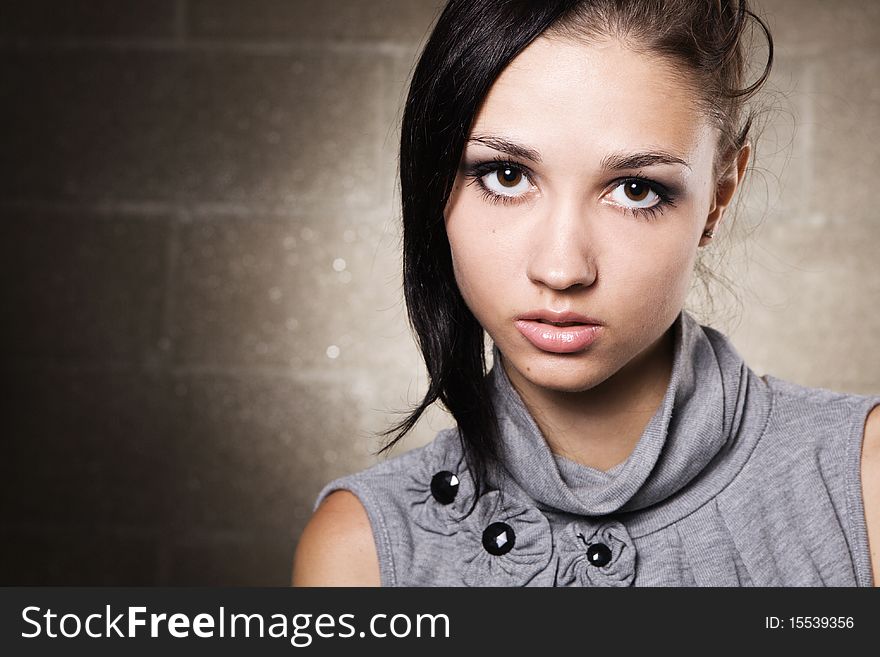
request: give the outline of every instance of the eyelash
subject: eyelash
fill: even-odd
[[[520,171],[531,181],[531,171],[526,167],[501,157],[492,160],[475,163],[465,173],[465,177],[478,185],[482,198],[494,204],[513,205],[520,202],[519,196],[510,196],[497,194],[488,188],[482,181],[483,176],[507,167]],[[655,205],[645,208],[623,207],[624,211],[634,216],[647,220],[655,219],[658,214],[662,214],[666,208],[675,206],[675,195],[664,186],[657,182],[641,176],[621,177],[612,182],[614,190],[623,183],[636,182],[645,184],[661,199]]]

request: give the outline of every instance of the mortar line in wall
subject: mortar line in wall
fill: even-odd
[[[177,41],[181,44],[186,43],[188,17],[189,11],[188,0],[176,0],[174,19],[174,33]]]
[[[186,208],[189,215],[188,221],[208,220],[219,215],[226,217],[251,217],[258,215],[282,218],[299,219],[308,216],[308,210],[303,210],[301,204],[291,203],[271,203],[249,202],[243,203],[216,201],[202,201],[186,204]],[[358,211],[367,211],[375,207],[371,206],[348,208],[345,210]]]
[[[73,50],[108,50],[130,52],[224,52],[260,56],[288,56],[312,52],[396,57],[411,55],[417,46],[416,42],[374,40],[294,38],[288,41],[252,41],[237,39],[216,39],[188,37],[180,40],[176,34],[172,39],[55,38],[51,39],[5,38],[0,39],[0,50],[68,51]]]
[[[172,561],[170,539],[171,531],[165,530],[161,534],[155,545],[156,573],[156,585],[161,586],[169,586],[171,583]]]
[[[53,372],[57,374],[118,375],[142,376],[146,375],[178,377],[207,376],[230,378],[271,378],[306,384],[317,382],[333,384],[355,381],[371,383],[373,378],[367,376],[363,369],[349,366],[327,369],[314,367],[300,368],[285,366],[264,365],[260,366],[199,364],[173,365],[167,362],[161,363],[137,361],[96,363],[92,360],[84,361],[37,361],[29,362],[21,360],[16,362],[5,364],[3,371],[8,374],[12,374]]]
[[[346,380],[358,379],[364,376],[360,368],[350,367],[336,367],[332,370],[316,368],[297,368],[290,366],[263,365],[259,366],[245,365],[192,364],[174,365],[167,363],[158,364],[154,362],[134,361],[96,362],[92,360],[81,361],[63,360],[29,360],[21,360],[4,363],[3,372],[9,374],[19,374],[31,372],[51,372],[73,374],[165,375],[172,376],[214,376],[236,378],[258,377],[263,378],[278,378],[302,382],[312,382],[316,381],[337,383]]]
[[[273,204],[254,202],[241,203],[217,201],[176,202],[162,201],[47,201],[27,199],[7,200],[0,199],[0,209],[52,212],[53,213],[92,213],[100,215],[155,217],[185,217],[184,222],[210,221],[217,217],[249,218],[260,216],[282,219],[301,219],[309,216],[309,210],[295,203]],[[388,213],[387,207],[371,204],[367,205],[343,208],[347,212],[370,213]]]
[[[310,211],[297,204],[226,203],[222,202],[173,203],[161,201],[133,202],[124,201],[112,202],[67,202],[0,199],[0,210],[12,210],[66,214],[79,214],[86,213],[104,216],[153,218],[186,217],[181,221],[188,223],[229,219],[249,219],[255,217],[282,220],[302,219],[310,216]],[[374,204],[342,208],[340,211],[367,214],[389,214],[392,209]]]
[[[51,213],[87,213],[115,215],[133,215],[153,217],[157,216],[166,217],[174,214],[178,211],[179,205],[163,201],[89,201],[81,202],[36,200],[32,199],[0,199],[0,209],[53,212]]]
[[[400,89],[393,78],[393,73],[396,69],[394,57],[381,64],[381,94],[373,100],[377,103],[375,115],[375,130],[377,135],[382,135],[381,152],[393,153],[394,149],[389,149],[389,145],[395,145],[396,138],[399,128],[397,124],[399,102],[387,103],[387,99],[400,94]],[[396,238],[395,229],[397,222],[394,209],[395,195],[398,189],[399,175],[395,166],[394,184],[385,186],[380,196],[380,203],[389,210],[381,224],[381,235],[372,249],[369,266],[370,276],[374,273],[377,259],[381,250],[383,241],[390,236],[391,240]],[[393,106],[394,110],[389,109]]]
[[[93,532],[106,533],[121,538],[137,538],[146,539],[157,538],[164,532],[163,525],[133,525],[122,523],[112,523],[102,522],[98,523],[78,522],[72,523],[66,522],[21,521],[4,524],[3,531],[7,533],[23,534],[31,536],[38,536],[73,533],[81,534],[83,529],[87,529]]]
[[[805,73],[803,77],[804,89],[801,95],[801,119],[800,124],[807,129],[799,137],[803,145],[805,156],[801,159],[800,172],[803,189],[809,190],[809,195],[801,200],[803,207],[800,214],[804,219],[807,211],[814,206],[812,197],[815,166],[814,160],[815,154],[816,114],[815,110],[816,82],[816,67],[815,60],[808,58],[805,64]]]
[[[82,534],[83,530],[112,536],[118,538],[156,539],[169,534],[169,528],[166,524],[148,525],[136,525],[102,522],[97,523],[81,522],[68,523],[33,521],[7,523],[4,527],[4,533],[24,534],[30,536],[39,536],[75,533]],[[242,531],[236,529],[201,527],[188,527],[179,537],[171,541],[171,545],[195,545],[205,542],[224,542],[228,544],[248,545],[253,543],[255,532],[250,530]],[[266,533],[271,533],[271,528],[266,528]]]
[[[384,97],[394,99],[393,103],[384,102],[383,124],[379,126],[379,134],[383,134],[383,152],[388,152],[392,157],[394,175],[392,184],[385,187],[386,191],[381,201],[385,212],[386,219],[383,225],[383,237],[391,224],[392,232],[399,226],[402,206],[402,200],[400,194],[400,179],[398,155],[403,114],[409,84],[411,83],[414,66],[413,62],[402,80],[392,75],[398,69],[399,57],[389,61],[385,67],[386,87]]]
[[[166,266],[161,313],[159,342],[157,346],[160,357],[156,365],[156,369],[163,372],[167,370],[174,357],[175,342],[172,336],[173,289],[176,276],[177,262],[180,250],[180,237],[181,223],[186,220],[186,210],[178,210],[170,224],[166,246]],[[173,574],[173,544],[174,528],[170,518],[165,517],[166,526],[155,544],[156,580],[159,586],[171,584]],[[171,498],[173,494],[171,487],[165,486],[163,490],[165,508],[172,508],[169,504],[174,501]]]
[[[176,535],[171,545],[178,547],[192,547],[219,544],[243,546],[248,546],[260,543],[260,539],[267,535],[275,534],[270,528],[263,528],[255,531],[234,529],[199,527],[187,527],[185,531]]]
[[[251,376],[255,376],[263,378],[279,378],[301,383],[337,383],[367,378],[362,369],[353,367],[335,368],[330,370],[321,368],[301,368],[265,365],[264,366],[208,365],[177,365],[169,368],[169,374],[173,376],[216,376],[234,378],[245,378]]]
[[[180,211],[176,221],[172,221],[169,227],[166,249],[165,277],[161,312],[159,344],[157,346],[160,356],[159,363],[167,367],[174,360],[175,344],[173,333],[174,325],[173,320],[174,306],[173,302],[176,276],[180,251],[180,232],[182,222],[186,220],[186,211]]]

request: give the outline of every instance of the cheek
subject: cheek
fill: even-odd
[[[497,307],[499,301],[518,279],[516,268],[521,259],[515,255],[515,237],[502,231],[489,219],[486,208],[461,198],[452,213],[447,213],[446,229],[456,283],[467,305],[478,319],[491,307]]]
[[[621,291],[627,291],[629,298],[636,297],[637,312],[645,312],[653,307],[657,313],[664,313],[667,306],[673,307],[683,302],[689,288],[692,276],[696,251],[689,231],[676,230],[664,235],[655,235],[655,239],[646,240],[644,244],[634,244],[632,249],[625,252],[615,263],[616,277],[609,271],[609,279],[617,278],[621,285]]]
[[[486,237],[482,236],[463,217],[457,216],[447,222],[447,235],[450,247],[454,273],[456,282],[465,300],[469,302],[479,295],[481,287],[485,285],[491,276],[493,259],[492,253],[483,248],[479,248],[479,244],[486,244]]]

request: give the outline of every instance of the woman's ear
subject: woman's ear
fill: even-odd
[[[724,211],[731,202],[738,187],[744,176],[751,152],[751,145],[747,141],[737,153],[734,161],[728,160],[726,168],[717,182],[712,204],[703,230],[714,232],[722,218]],[[711,238],[704,235],[700,240],[700,247],[708,242]]]

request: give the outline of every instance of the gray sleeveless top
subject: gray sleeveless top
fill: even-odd
[[[501,467],[471,512],[473,486],[464,462],[456,428],[443,430],[428,444],[327,484],[319,493],[315,507],[333,490],[348,489],[360,499],[371,521],[383,586],[867,586],[873,585],[861,488],[860,458],[865,418],[880,398],[803,387],[769,376],[760,379],[746,365],[725,336],[682,311],[674,324],[675,348],[672,375],[665,396],[629,458],[608,471],[596,470],[554,454],[506,375],[497,352],[489,378],[501,429]]]

